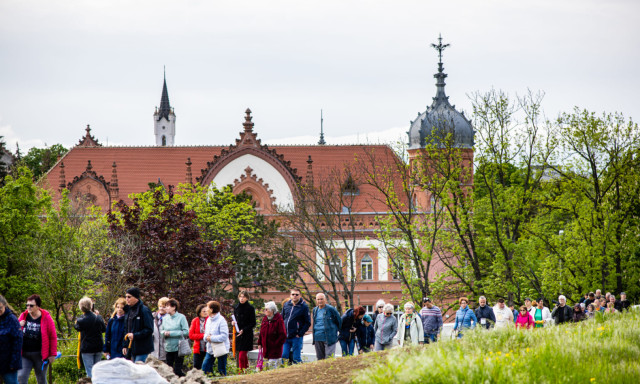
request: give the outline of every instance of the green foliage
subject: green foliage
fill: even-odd
[[[56,360],[52,366],[53,368],[53,382],[60,384],[74,384],[81,378],[86,376],[85,369],[78,369],[76,356],[77,352],[78,342],[77,337],[72,337],[68,340],[59,341],[58,346],[58,351],[62,353],[62,357]]]
[[[58,158],[64,156],[68,151],[65,147],[60,144],[55,144],[49,147],[41,148],[32,147],[22,159],[22,164],[28,167],[32,171],[34,180],[38,179],[52,167],[57,162]]]
[[[446,340],[423,347],[405,348],[394,350],[380,363],[359,372],[354,383],[509,383],[530,382],[553,383],[563,382],[570,383],[640,383],[640,313],[634,311],[626,314],[615,314],[579,323],[527,331],[512,329],[498,330],[489,332],[480,330],[466,333],[461,340]]]

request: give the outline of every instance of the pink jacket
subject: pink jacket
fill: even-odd
[[[55,324],[49,312],[43,309],[40,309],[41,313],[41,326],[42,346],[41,351],[42,359],[45,360],[49,357],[57,355],[57,333],[55,328]],[[20,316],[18,320],[20,321],[25,320],[28,313],[28,311],[24,311]]]
[[[525,329],[533,328],[535,325],[535,323],[531,314],[527,312],[524,316],[520,313],[518,315],[516,322],[516,328],[520,328]]]

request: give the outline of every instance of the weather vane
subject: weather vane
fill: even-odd
[[[439,45],[433,44],[430,45],[437,50],[439,54],[439,63],[442,63],[442,51],[446,48],[450,46],[450,44],[442,44],[442,38],[440,33],[438,38],[439,42]]]

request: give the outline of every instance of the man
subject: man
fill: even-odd
[[[317,360],[321,360],[334,355],[338,339],[338,332],[342,325],[341,316],[335,308],[327,303],[326,296],[322,293],[317,293],[316,298],[317,305],[313,310],[313,342],[316,352]]]
[[[127,304],[125,308],[125,347],[123,350],[123,355],[128,357],[134,362],[145,362],[149,354],[154,351],[153,340],[153,333],[154,321],[150,310],[140,299],[141,293],[138,288],[134,287],[126,290],[125,300]]]
[[[583,304],[584,303],[588,300],[589,296],[588,292],[587,294],[586,292],[583,297],[580,299],[579,303]]]
[[[595,293],[595,298],[599,300],[600,299],[602,295],[601,294],[601,290],[599,289],[597,289]]]
[[[620,294],[620,299],[617,303],[618,306],[615,308],[619,311],[628,310],[631,304],[630,303],[627,299],[625,291]]]
[[[163,322],[166,312],[165,306],[169,302],[169,298],[163,297],[158,300],[158,308],[157,312],[152,313],[152,315],[154,322],[153,341],[154,339],[154,351],[150,354],[154,357],[166,363],[166,352],[164,348],[164,336],[162,332],[160,332],[160,328]]]
[[[497,329],[502,328],[506,328],[511,326],[513,321],[513,314],[512,310],[508,308],[505,304],[504,299],[500,298],[496,305],[493,309],[496,320],[495,323],[495,328]]]
[[[605,306],[610,302],[610,298],[611,294],[610,292],[606,292],[605,297]]]
[[[554,320],[554,324],[561,324],[567,322],[572,322],[573,315],[573,311],[570,307],[566,305],[566,298],[564,295],[560,295],[558,299],[559,305],[552,311],[551,315]]]
[[[438,307],[433,304],[430,298],[426,297],[423,300],[423,307],[420,312],[423,326],[425,343],[436,342],[443,326],[442,312]]]
[[[512,313],[514,325],[517,320],[517,317],[519,312],[515,309],[515,304],[512,302],[510,302],[509,306],[508,306]]]
[[[586,307],[587,307],[595,301],[595,296],[594,292],[589,292],[587,300],[586,299],[584,303]]]
[[[490,329],[496,321],[496,317],[495,316],[492,308],[487,305],[486,299],[483,295],[479,299],[479,307],[475,309],[475,314],[481,326],[486,329]]]
[[[290,355],[292,355],[294,364],[302,362],[301,353],[303,341],[303,337],[311,325],[311,322],[308,305],[301,297],[300,290],[293,288],[290,292],[290,299],[284,304],[282,313],[284,319],[287,338],[283,346],[283,352],[282,357],[284,361],[288,360]]]

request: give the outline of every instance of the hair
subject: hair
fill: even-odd
[[[170,299],[167,297],[163,297],[158,300],[158,308],[164,307]]]
[[[503,303],[506,301],[502,298],[499,298],[498,301],[498,303]]]
[[[486,301],[486,297],[484,296],[480,296],[478,300],[485,299]]]
[[[208,308],[206,304],[199,304],[196,308],[196,316],[199,317],[200,317],[200,314],[203,309]]]
[[[272,311],[273,315],[274,314],[278,312],[278,308],[275,302],[274,301],[270,301],[265,303],[265,309]]]
[[[410,308],[415,310],[415,306],[414,306],[413,302],[410,301],[404,304],[404,309]]]
[[[385,303],[386,304],[384,300],[383,299],[379,299],[376,303],[376,309],[377,311],[377,307],[382,306],[384,307]]]
[[[290,293],[296,292],[301,293],[300,289],[296,288],[291,288],[290,291]]]
[[[589,292],[588,296],[591,298],[594,298],[595,297],[595,293],[593,292]]]
[[[209,301],[207,304],[207,305],[211,310],[212,313],[215,314],[219,313],[221,309],[221,306],[219,302],[215,301]]]
[[[521,311],[525,311],[527,310],[526,307],[527,306],[521,305],[519,308],[520,313]]]
[[[614,298],[615,300],[615,295],[611,294],[609,297],[609,299]]]
[[[39,307],[41,307],[42,301],[40,296],[36,294],[33,294],[27,298],[27,301],[35,301],[36,305]]]
[[[0,295],[0,304],[2,304],[5,308],[6,311],[8,309],[12,311],[10,312],[15,312],[4,296]]]
[[[394,308],[392,304],[385,304],[384,308],[383,309],[383,313],[386,313],[390,311],[392,314],[394,310]]]
[[[358,316],[366,314],[366,310],[364,307],[360,306],[360,307],[355,308],[353,312],[354,316],[354,320],[355,318],[357,321]]]
[[[92,304],[92,300],[89,297],[85,296],[79,300],[78,305],[79,309],[83,312],[86,313],[91,311]]]
[[[566,297],[564,295],[560,295],[558,298],[558,300],[564,299],[566,303]]]
[[[179,302],[175,299],[172,298],[167,301],[166,304],[167,305],[171,307],[176,309],[177,312],[179,308]]]
[[[115,317],[117,313],[117,308],[118,304],[120,304],[124,307],[126,304],[126,300],[123,298],[121,297],[117,299],[113,305],[114,310],[111,316],[111,317]]]
[[[250,300],[250,297],[247,291],[243,290],[239,292],[238,296],[242,296],[246,298],[248,300]]]
[[[459,300],[459,304],[463,303],[461,302],[464,301],[467,303],[468,303],[468,301],[467,297],[460,297]]]
[[[594,311],[595,310],[595,306],[592,302],[591,304],[589,304],[587,308],[588,308],[590,312]]]
[[[317,293],[316,295],[316,299],[317,301],[318,297],[323,297],[326,301],[326,295],[324,293],[320,292],[321,293]]]
[[[532,301],[532,305],[533,307],[537,306],[537,301],[535,300]]]

